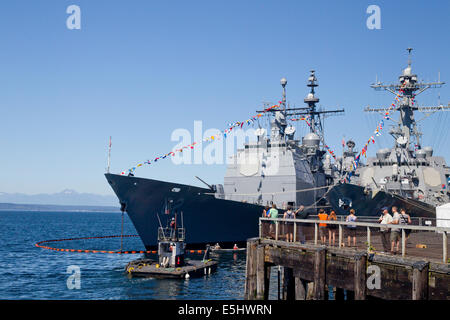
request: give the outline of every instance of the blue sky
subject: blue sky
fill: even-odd
[[[326,120],[326,142],[338,150],[343,136],[354,139],[359,147],[371,136],[379,117],[362,112],[366,105],[389,105],[393,97],[386,92],[377,92],[369,87],[376,77],[385,82],[395,82],[407,60],[406,47],[414,47],[413,69],[423,80],[436,80],[440,70],[442,80],[450,82],[450,24],[448,20],[450,1],[211,1],[92,1],[70,0],[26,1],[19,0],[0,2],[0,36],[2,43],[0,54],[0,108],[1,112],[0,143],[1,156],[0,191],[29,193],[56,192],[66,188],[104,194],[112,193],[104,178],[108,139],[113,136],[112,171],[119,172],[141,161],[169,152],[176,143],[169,138],[175,128],[193,129],[193,120],[202,120],[204,128],[224,129],[228,122],[248,119],[266,101],[277,102],[280,98],[279,78],[288,78],[287,94],[289,103],[301,106],[307,91],[305,85],[309,70],[315,68],[320,86],[317,91],[322,107],[344,107],[347,114]],[[195,174],[212,183],[222,183],[225,167],[201,165],[176,166],[166,161],[137,170],[138,176],[197,184]],[[434,115],[422,123],[425,144],[432,144],[450,163],[449,125],[435,126],[450,117]],[[418,97],[419,105],[435,105],[439,94],[445,106],[450,100],[450,84],[438,90],[429,90]],[[81,30],[66,29],[67,8],[71,3],[81,7]],[[381,30],[368,30],[366,9],[371,3],[381,7]],[[392,141],[385,132],[369,150],[371,156],[380,147],[388,147]],[[299,132],[306,130],[299,124]]]

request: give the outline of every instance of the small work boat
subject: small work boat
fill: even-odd
[[[209,254],[211,250],[208,244],[202,260],[197,260],[185,259],[185,230],[182,225],[179,229],[176,225],[176,219],[174,219],[175,223],[173,223],[168,227],[163,228],[161,225],[158,230],[158,261],[150,259],[140,259],[132,261],[126,265],[125,271],[132,277],[147,277],[165,279],[163,278],[182,279],[188,279],[194,277],[199,277],[213,273],[217,270],[217,262],[209,258]]]

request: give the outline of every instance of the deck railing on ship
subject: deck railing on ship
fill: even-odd
[[[399,253],[403,257],[408,256],[421,257],[438,260],[448,264],[448,252],[449,240],[447,236],[450,231],[450,228],[432,226],[383,224],[371,222],[321,221],[317,219],[281,219],[259,218],[259,234],[260,238],[267,238],[279,241],[291,241],[295,242],[321,244],[329,246],[342,247],[349,247],[360,249],[367,249],[368,252],[377,253],[383,252],[387,254],[391,254],[390,250],[384,250],[382,242],[382,235],[380,231],[389,230],[391,234],[395,230],[399,231]],[[356,226],[355,230],[351,232],[349,226]],[[354,234],[356,239],[356,246],[353,245],[353,238]],[[390,249],[392,243],[389,235],[388,242]],[[332,230],[330,226],[337,226]],[[322,235],[326,237],[324,243]],[[326,224],[325,228],[320,225]],[[289,235],[292,234],[292,241]],[[394,248],[396,250],[396,242]]]
[[[164,228],[159,226],[158,231],[158,240],[161,241],[176,241],[174,240],[180,241],[184,241],[185,239],[185,229],[183,228],[172,228],[168,227]]]

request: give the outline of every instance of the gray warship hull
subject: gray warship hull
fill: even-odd
[[[435,207],[426,203],[404,197],[394,194],[387,193],[383,191],[373,192],[375,193],[369,192],[363,187],[357,185],[345,183],[337,185],[327,194],[327,199],[331,207],[340,215],[347,215],[351,208],[355,209],[357,215],[359,212],[365,216],[380,216],[383,207],[391,208],[393,205],[399,208],[403,208],[413,217],[421,217],[436,218],[436,212]]]
[[[224,248],[232,247],[235,243],[240,247],[245,246],[246,239],[258,236],[258,220],[261,216],[264,207],[260,205],[216,198],[210,189],[149,179],[112,174],[105,174],[105,176],[131,220],[147,250],[153,250],[157,248],[157,232],[159,225],[158,214],[164,226],[168,217],[165,213],[167,203],[171,203],[170,208],[171,213],[183,211],[184,226],[187,232],[186,243],[188,249],[204,249],[206,244],[213,244],[218,243]]]

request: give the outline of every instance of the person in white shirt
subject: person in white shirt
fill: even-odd
[[[390,248],[390,228],[384,227],[380,227],[380,231],[381,239],[383,247],[383,252],[389,252]],[[393,220],[392,216],[390,215],[386,207],[384,208],[383,209],[382,214],[379,219],[379,223],[382,224],[387,225],[385,224],[390,224]]]
[[[396,228],[391,230],[391,235],[390,240],[391,238],[391,254],[395,254],[399,252],[399,246],[401,235],[401,229]],[[389,224],[394,224],[398,225],[400,220],[401,215],[399,214],[397,210],[398,210],[397,207],[393,206],[392,208],[393,218],[392,222]],[[394,251],[395,246],[396,247],[396,251]]]

